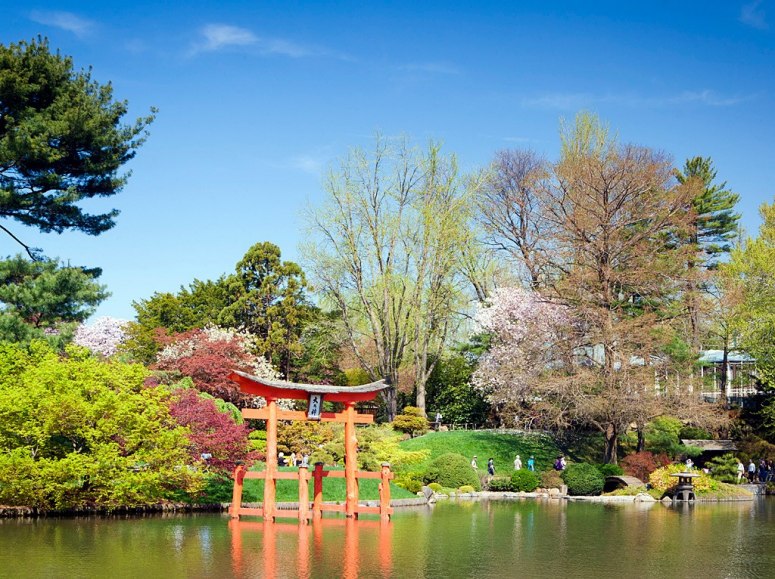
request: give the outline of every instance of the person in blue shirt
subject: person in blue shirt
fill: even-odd
[[[535,460],[533,456],[530,456],[530,457],[527,462],[527,467],[529,471],[535,471]]]

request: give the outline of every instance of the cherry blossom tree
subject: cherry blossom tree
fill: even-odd
[[[73,340],[74,343],[80,346],[86,347],[94,353],[107,358],[113,356],[126,338],[125,328],[129,321],[105,316],[98,318],[92,323],[88,325],[82,324],[76,329]]]
[[[563,329],[569,325],[569,316],[566,308],[549,301],[536,292],[516,287],[507,287],[494,290],[490,299],[480,305],[475,316],[475,331],[490,334],[492,347],[480,358],[478,367],[473,376],[473,385],[487,395],[490,402],[497,405],[523,405],[535,395],[536,380],[541,372],[557,360],[560,350],[558,346],[563,338]]]

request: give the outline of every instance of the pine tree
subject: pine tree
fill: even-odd
[[[695,157],[686,161],[683,170],[676,175],[680,183],[694,189],[695,193],[688,208],[692,214],[687,227],[683,234],[678,236],[678,244],[687,248],[686,277],[684,296],[690,327],[689,331],[691,343],[696,352],[701,348],[701,312],[704,306],[703,292],[711,282],[708,271],[716,268],[721,257],[730,251],[732,241],[737,233],[740,215],[733,210],[740,196],[728,189],[725,182],[719,184],[715,183],[717,173],[713,166],[712,158],[706,157]]]

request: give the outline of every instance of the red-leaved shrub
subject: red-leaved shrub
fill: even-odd
[[[174,392],[170,408],[171,414],[180,425],[188,427],[190,432],[188,436],[190,443],[189,450],[194,461],[206,464],[209,471],[221,474],[230,474],[236,466],[236,461],[252,462],[258,458],[257,454],[248,452],[248,430],[245,424],[237,424],[231,415],[220,411],[213,399],[202,397],[195,389],[179,389]]]
[[[669,457],[664,453],[656,455],[648,451],[642,451],[627,455],[620,461],[620,465],[626,474],[633,476],[645,482],[649,480],[649,475],[656,470],[671,463]]]

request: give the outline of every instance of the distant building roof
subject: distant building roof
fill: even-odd
[[[733,440],[705,440],[685,439],[681,439],[681,442],[686,446],[692,446],[700,448],[703,451],[715,451],[730,452],[738,450]]]
[[[723,359],[723,350],[703,350],[700,354],[699,361],[705,363],[722,363]],[[752,363],[755,361],[752,357],[745,353],[740,351],[729,351],[727,355],[729,362],[734,362],[739,363],[748,362]]]

